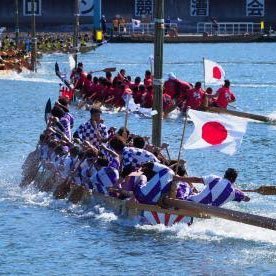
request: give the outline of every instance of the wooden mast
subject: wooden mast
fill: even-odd
[[[36,57],[37,47],[36,30],[35,9],[35,5],[34,0],[32,0],[32,36],[31,43],[32,47],[31,56],[31,65],[32,71],[36,72]]]
[[[154,50],[154,89],[153,106],[153,110],[157,110],[158,114],[153,116],[152,131],[152,143],[156,146],[160,147],[161,143],[162,131],[162,124],[163,102],[162,96],[163,94],[163,78],[162,80],[163,74],[163,53],[164,31],[164,0],[154,0],[154,15],[155,27]]]
[[[78,45],[79,27],[79,19],[80,13],[79,0],[75,0],[75,11],[74,15],[75,19],[74,30],[73,43],[73,47],[74,53],[73,57],[75,61],[75,68],[77,68],[77,63],[78,63],[77,59],[77,55],[79,48],[78,50]]]
[[[15,36],[16,48],[18,48],[19,40],[19,15],[18,0],[15,0]]]

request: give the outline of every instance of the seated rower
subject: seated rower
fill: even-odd
[[[150,152],[142,148],[138,148],[134,146],[132,147],[124,147],[123,151],[122,152],[122,163],[123,167],[131,166],[135,170],[141,167],[144,163],[151,162],[160,162],[153,153]]]
[[[187,200],[192,201],[199,203],[215,206],[221,206],[225,204],[230,201],[235,201],[239,202],[243,201],[247,202],[251,199],[247,196],[240,190],[235,187],[234,184],[238,175],[237,171],[232,168],[228,168],[225,173],[223,178],[218,176],[211,175],[204,177],[200,178],[196,177],[189,177],[185,178],[185,181],[195,183],[202,183],[206,186],[202,191],[197,194],[189,196]]]
[[[217,90],[217,92],[213,95],[211,95],[211,97],[216,99],[215,103],[217,107],[226,108],[227,108],[228,104],[234,102],[236,99],[234,94],[230,89],[230,82],[229,80],[225,80],[225,82],[223,86]]]
[[[100,156],[95,164],[95,168],[96,170],[95,172],[90,179],[93,187],[98,193],[101,193],[107,195],[109,194],[109,188],[116,187],[117,184],[119,179],[119,171],[113,167],[108,166],[108,160],[105,158],[101,157]]]
[[[176,197],[180,199],[184,199],[191,194],[193,186],[188,183],[183,182],[179,183],[183,178],[175,175],[173,171],[168,167],[162,164],[154,162],[149,162],[142,165],[141,169],[137,172],[131,173],[122,184],[122,189],[129,191],[133,191],[136,200],[140,203],[155,205],[156,204],[161,203],[162,197],[168,194],[172,197]]]
[[[198,110],[203,104],[206,93],[205,92],[201,87],[201,82],[196,82],[195,85],[195,87],[187,91],[187,98],[184,109],[186,110],[189,106],[192,109]]]

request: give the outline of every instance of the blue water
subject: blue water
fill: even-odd
[[[189,228],[183,225],[166,228],[162,226],[140,226],[121,218],[99,206],[94,207],[89,205],[75,206],[63,201],[54,201],[51,195],[30,189],[22,190],[18,187],[22,162],[29,152],[34,149],[39,135],[44,127],[44,106],[50,96],[53,102],[57,98],[58,81],[54,74],[54,62],[58,61],[62,69],[69,72],[68,55],[52,55],[43,57],[37,74],[30,73],[0,77],[0,142],[0,274],[9,275],[163,275],[171,274],[180,275],[225,275],[237,273],[244,275],[275,275],[276,267],[276,232],[255,227],[217,219],[197,221]],[[165,45],[164,54],[164,75],[172,70],[179,78],[194,82],[202,79],[202,57],[220,62],[233,84],[233,89],[237,97],[236,106],[242,110],[276,117],[276,71],[275,44],[270,44],[189,44]],[[237,154],[230,156],[208,150],[190,150],[182,153],[188,164],[190,175],[222,174],[227,167],[236,167],[240,172],[238,182],[241,188],[256,188],[261,185],[276,185],[275,167],[276,151],[275,141],[276,133],[276,126],[259,123],[249,123],[243,142]],[[149,68],[148,58],[153,52],[153,46],[148,44],[115,44],[102,46],[95,52],[83,54],[78,58],[84,63],[87,70],[94,70],[109,67],[125,68],[130,76],[143,75],[144,71]],[[233,209],[276,218],[276,196],[263,196],[251,193],[251,201],[247,203],[229,203],[226,207]],[[176,113],[163,122],[163,140],[169,143],[171,156],[177,156],[183,124],[183,120]],[[141,119],[131,115],[129,125],[131,131],[145,135],[151,135],[151,120]],[[122,126],[124,122],[124,114],[112,113],[103,113],[106,125]],[[77,119],[76,126],[88,118],[89,112],[72,110]],[[185,139],[190,135],[193,126],[189,123]]]

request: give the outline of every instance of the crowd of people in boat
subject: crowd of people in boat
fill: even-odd
[[[37,50],[41,53],[45,53],[62,52],[66,53],[70,52],[74,52],[73,42],[73,38],[72,33],[49,33],[39,32],[36,36],[37,46]],[[30,52],[32,48],[32,38],[30,33],[21,33],[20,36],[17,47],[16,46],[16,42],[14,34],[7,33],[0,41],[0,46],[2,50],[17,49],[23,50],[27,52]],[[86,32],[84,33],[80,33],[78,38],[80,49],[92,45],[95,41],[93,32]]]
[[[36,167],[32,158],[26,160],[23,167],[23,186],[33,180],[30,176],[30,171],[36,170],[42,166],[48,173],[47,181],[38,183],[41,189],[50,184],[51,189],[57,198],[64,198],[70,193],[70,197],[74,198],[73,202],[78,202],[87,191],[93,191],[108,196],[118,197],[122,199],[128,198],[137,202],[151,205],[162,204],[162,198],[167,195],[173,198],[192,201],[215,206],[220,206],[230,201],[246,201],[250,200],[245,194],[233,185],[238,175],[235,169],[230,168],[226,170],[224,177],[211,175],[204,177],[187,177],[184,161],[179,162],[166,158],[161,151],[169,146],[165,143],[159,148],[150,144],[148,139],[132,133],[127,129],[123,127],[117,131],[113,126],[109,128],[105,125],[99,108],[93,107],[90,111],[90,118],[82,124],[72,133],[74,119],[69,110],[69,104],[67,99],[61,97],[55,104],[51,111],[46,130],[40,136],[37,151],[38,157]],[[203,183],[206,187],[199,193],[192,183]],[[35,171],[33,178],[37,175]]]
[[[0,70],[11,70],[15,71],[19,73],[23,71],[25,69],[30,70],[31,68],[31,63],[30,58],[31,60],[30,54],[23,50],[17,49],[14,47],[7,50],[3,48],[0,48]]]
[[[79,91],[78,97],[88,103],[92,104],[99,101],[102,105],[111,105],[115,107],[121,107],[125,105],[125,96],[129,94],[133,97],[135,104],[140,104],[141,107],[148,108],[152,108],[153,102],[153,87],[154,77],[149,69],[146,71],[143,79],[138,75],[133,81],[131,76],[127,75],[126,70],[122,69],[113,77],[111,72],[107,71],[104,76],[99,77],[95,76],[93,78],[93,73],[87,73],[84,69],[83,65],[80,61],[76,69],[73,70],[70,77],[75,89]],[[163,109],[165,113],[169,113],[174,109],[178,107],[181,111],[185,111],[189,107],[196,110],[209,106],[227,108],[228,104],[235,101],[235,96],[230,87],[230,81],[226,79],[223,86],[214,93],[211,87],[203,89],[201,82],[196,82],[195,85],[177,78],[174,73],[168,73],[168,79],[164,82],[163,91]]]

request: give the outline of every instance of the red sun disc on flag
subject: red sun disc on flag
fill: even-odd
[[[220,80],[222,77],[221,71],[219,67],[215,66],[214,68],[213,66],[213,78]]]
[[[205,123],[202,127],[202,139],[203,139],[208,143],[212,145],[216,145],[220,144],[226,139],[228,134],[226,129],[221,123],[212,121],[214,122],[209,122]]]

